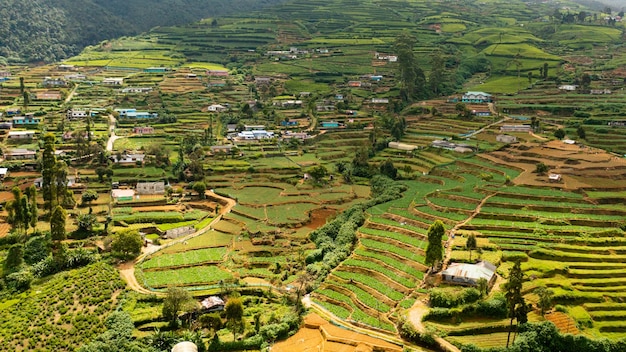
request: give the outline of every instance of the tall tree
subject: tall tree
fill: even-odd
[[[244,310],[242,300],[238,297],[231,297],[226,304],[225,309],[226,325],[233,333],[233,339],[236,339],[237,332],[243,331],[244,324],[243,317]]]
[[[66,231],[66,226],[67,212],[58,204],[53,210],[50,219],[50,231],[52,240],[58,243],[59,242],[64,240],[67,238]]]
[[[507,338],[507,349],[510,343],[510,336],[513,330],[513,321],[516,320],[518,325],[527,322],[527,314],[530,310],[530,307],[526,303],[521,291],[522,291],[523,279],[523,274],[520,261],[518,259],[509,271],[509,277],[504,286],[506,299],[508,304],[508,316],[510,319],[510,326]]]
[[[415,37],[411,35],[408,31],[405,31],[396,38],[395,45],[395,50],[398,57],[399,78],[401,87],[400,93],[403,101],[405,102],[409,102],[416,99],[425,97],[424,91],[426,80],[423,70],[417,65],[417,61],[414,54],[413,49],[417,41]]]
[[[24,91],[23,94],[23,106],[25,110],[26,112],[30,103],[30,94],[28,91]]]
[[[24,247],[22,243],[18,243],[12,245],[9,249],[6,256],[3,267],[3,275],[5,276],[11,273],[15,272],[19,270],[23,263],[24,255]]]
[[[23,94],[25,92],[25,88],[24,77],[20,77],[19,79],[20,89],[20,94]]]
[[[56,202],[57,188],[55,176],[56,176],[56,168],[57,162],[55,154],[55,136],[51,133],[47,133],[44,137],[44,147],[42,157],[42,194],[44,201],[44,208],[50,211],[59,203]]]
[[[177,287],[171,287],[167,289],[166,296],[163,303],[162,314],[165,319],[169,322],[170,326],[177,326],[178,322],[178,318],[179,314],[189,308],[193,301],[188,291],[184,289]]]
[[[549,71],[548,73],[549,66],[547,62],[543,64],[543,72],[542,70],[543,75],[543,79],[545,80],[549,77],[548,76]]]
[[[137,230],[123,230],[125,231],[120,231],[115,235],[111,244],[111,249],[114,254],[115,255],[123,259],[131,258],[135,258],[141,253],[141,249],[143,245],[143,241],[140,234]]]
[[[441,52],[437,51],[430,57],[431,70],[429,75],[428,82],[432,96],[438,96],[442,95],[443,91],[443,87],[445,86],[444,77],[445,62]]]
[[[534,293],[538,296],[539,300],[538,300],[537,304],[541,311],[541,315],[544,316],[544,315],[547,311],[551,309],[552,305],[552,301],[553,291],[542,286],[534,290]]]
[[[477,248],[477,243],[476,238],[474,234],[470,234],[467,239],[466,244],[466,248],[469,252],[469,260],[471,263],[472,259],[472,250]]]
[[[443,248],[442,241],[445,230],[444,223],[440,220],[436,220],[429,228],[427,233],[428,239],[428,246],[427,244],[425,263],[433,268],[443,259]]]

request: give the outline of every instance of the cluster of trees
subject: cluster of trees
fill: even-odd
[[[189,23],[203,18],[234,13],[240,9],[258,9],[278,2],[278,0],[213,0],[210,7],[202,0],[185,0],[184,5],[178,0],[149,1],[145,0],[85,0],[78,3],[71,0],[56,0],[52,2],[40,0],[5,0],[0,10],[2,21],[0,25],[0,65],[3,61],[30,62],[55,62],[78,53],[86,46],[96,44],[107,39],[136,34],[150,29],[154,27]]]
[[[309,236],[312,241],[316,244],[317,249],[309,253],[306,258],[307,272],[311,277],[319,282],[325,278],[329,272],[349,256],[352,252],[356,238],[356,230],[364,223],[365,219],[364,211],[368,208],[400,197],[406,187],[383,175],[376,175],[371,180],[372,194],[378,195],[364,204],[354,205],[342,213],[322,227],[312,232]]]

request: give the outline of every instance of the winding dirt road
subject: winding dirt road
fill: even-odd
[[[214,218],[207,226],[189,235],[177,239],[163,246],[153,246],[144,249],[142,254],[133,261],[124,263],[118,266],[118,269],[122,278],[126,282],[130,289],[143,294],[155,294],[159,296],[165,295],[165,293],[152,291],[142,286],[137,280],[134,273],[135,269],[135,264],[142,260],[147,256],[159,250],[175,244],[183,242],[200,235],[211,229],[213,225],[220,221],[223,215],[229,213],[236,204],[236,201],[230,198],[221,196],[211,191],[206,191],[207,198],[216,200],[220,205],[221,209],[219,215]]]

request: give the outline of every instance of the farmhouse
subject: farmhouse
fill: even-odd
[[[491,287],[495,282],[497,277],[496,273],[496,266],[487,261],[482,261],[476,264],[456,263],[451,263],[446,270],[442,271],[442,277],[444,281],[454,284],[469,286],[477,286],[479,279],[483,278],[488,282],[488,286]]]
[[[67,117],[70,119],[74,119],[87,117],[88,113],[86,110],[71,109],[67,111]]]
[[[0,180],[2,180],[8,176],[9,172],[8,173],[8,168],[0,168]]]
[[[127,94],[130,93],[148,93],[152,91],[154,89],[151,87],[127,87],[122,89],[121,88],[121,93]]]
[[[10,131],[8,134],[7,138],[10,139],[30,139],[34,138],[36,132],[34,131]]]
[[[389,99],[387,98],[372,98],[371,101],[372,104],[387,104],[389,103]]]
[[[208,111],[211,112],[223,112],[227,110],[228,110],[228,108],[222,105],[218,104],[213,104],[208,107]]]
[[[267,85],[271,84],[271,78],[269,77],[256,77],[255,80],[255,84],[258,85]]]
[[[129,109],[115,109],[116,112],[118,112],[120,118],[132,118],[137,119],[154,118],[158,118],[158,113],[154,113],[138,111],[136,109],[132,108],[127,108]]]
[[[154,128],[152,127],[147,126],[145,127],[140,127],[138,126],[133,128],[133,133],[138,134],[153,134],[154,132]]]
[[[9,117],[14,116],[21,114],[21,109],[19,108],[9,108],[5,110],[5,114]]]
[[[157,182],[141,182],[137,183],[136,190],[137,193],[141,195],[152,194],[164,194],[165,192],[165,184],[162,180]]]
[[[58,180],[57,183],[59,185],[63,183],[68,187],[74,187],[76,184],[77,178],[74,176],[67,176],[65,180],[66,181],[62,181]],[[43,178],[36,178],[33,183],[35,187],[40,188],[43,186]]]
[[[509,144],[518,142],[517,141],[517,137],[509,135],[501,134],[496,136],[496,141],[499,142]]]
[[[491,111],[489,110],[472,110],[472,114],[475,116],[482,117],[486,117],[491,116]]]
[[[336,128],[340,127],[340,126],[339,122],[333,121],[324,121],[320,123],[320,128]]]
[[[468,91],[467,93],[463,94],[462,98],[462,102],[467,103],[488,103],[493,101],[492,96],[492,95],[484,92],[474,91]]]
[[[132,201],[135,195],[135,191],[131,189],[113,189],[111,192],[111,197],[112,197],[114,201]]]
[[[406,151],[411,151],[417,149],[417,146],[414,145],[397,142],[389,142],[388,147],[394,149]]]
[[[145,156],[144,154],[121,154],[119,159],[118,161],[118,157],[119,156],[115,155],[110,156],[110,159],[114,162],[120,164],[135,164],[139,162],[143,163]]]
[[[42,83],[44,87],[65,87],[67,86],[67,82],[63,79],[61,78],[57,78],[45,77]]]
[[[362,86],[362,82],[360,81],[349,81],[348,84],[349,87],[360,87]]]
[[[225,303],[220,297],[216,296],[212,296],[205,298],[200,304],[203,310],[207,312],[211,312],[220,311],[224,310],[225,304]]]
[[[504,125],[499,128],[503,132],[530,132],[531,130],[531,126],[529,125]]]
[[[265,130],[265,126],[263,125],[244,125],[244,130],[247,131],[253,131],[258,130],[256,131],[261,131]]]
[[[609,89],[591,89],[590,92],[590,94],[595,95],[601,95],[608,94],[612,94],[612,91]]]
[[[61,64],[56,67],[60,70],[68,71],[71,71],[75,69],[75,66],[70,64]]]
[[[108,78],[106,78],[101,82],[105,85],[121,86],[123,84],[124,80],[124,78],[120,78],[110,77]]]
[[[280,125],[285,127],[289,127],[298,126],[299,124],[299,122],[294,120],[295,121],[286,121],[284,120],[280,122]]]
[[[36,152],[32,150],[31,150],[19,148],[15,149],[11,149],[5,152],[4,153],[5,159],[8,160],[34,160],[36,157]]]
[[[263,130],[247,130],[241,132],[237,134],[237,138],[243,140],[255,140],[270,139],[274,137],[274,133]]]
[[[196,79],[198,78],[197,74],[191,73],[189,73],[185,75],[185,78],[190,79]]]
[[[313,138],[305,132],[296,132],[286,131],[282,136],[283,139],[296,139],[305,140],[311,138]]]
[[[559,90],[570,91],[574,91],[576,90],[578,86],[576,85],[562,85],[558,87]]]
[[[36,125],[40,123],[41,123],[41,118],[39,117],[34,116],[34,114],[30,113],[23,116],[19,116],[13,117],[12,121],[13,127],[28,125]]]
[[[562,178],[563,177],[559,174],[554,174],[552,173],[548,175],[548,178],[550,182],[560,182]]]

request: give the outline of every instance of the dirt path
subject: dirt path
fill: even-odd
[[[204,233],[212,228],[221,219],[224,214],[230,213],[231,209],[236,205],[236,200],[221,196],[211,191],[206,191],[206,197],[217,200],[221,207],[219,215],[217,216],[206,226],[189,235],[179,238],[171,242],[164,246],[153,246],[144,250],[142,254],[133,261],[121,264],[118,267],[121,276],[127,283],[130,289],[143,294],[150,294],[165,295],[161,292],[152,291],[140,285],[134,274],[135,269],[135,265],[149,255],[169,246],[186,241],[192,238]]]
[[[64,102],[65,104],[69,103],[75,94],[76,91],[80,84],[76,84],[70,93],[67,97]]]
[[[110,152],[113,150],[113,146],[115,141],[116,140],[123,137],[116,136],[115,132],[116,120],[114,116],[113,115],[109,115],[109,128],[110,136],[107,142],[106,150]]]
[[[425,329],[422,323],[422,319],[427,313],[429,309],[427,305],[422,301],[418,300],[409,311],[408,317],[410,322],[411,322],[417,331],[421,333],[425,332]],[[440,337],[436,336],[434,339],[439,346],[441,350],[449,352],[460,352],[460,350],[449,342],[444,339]]]

